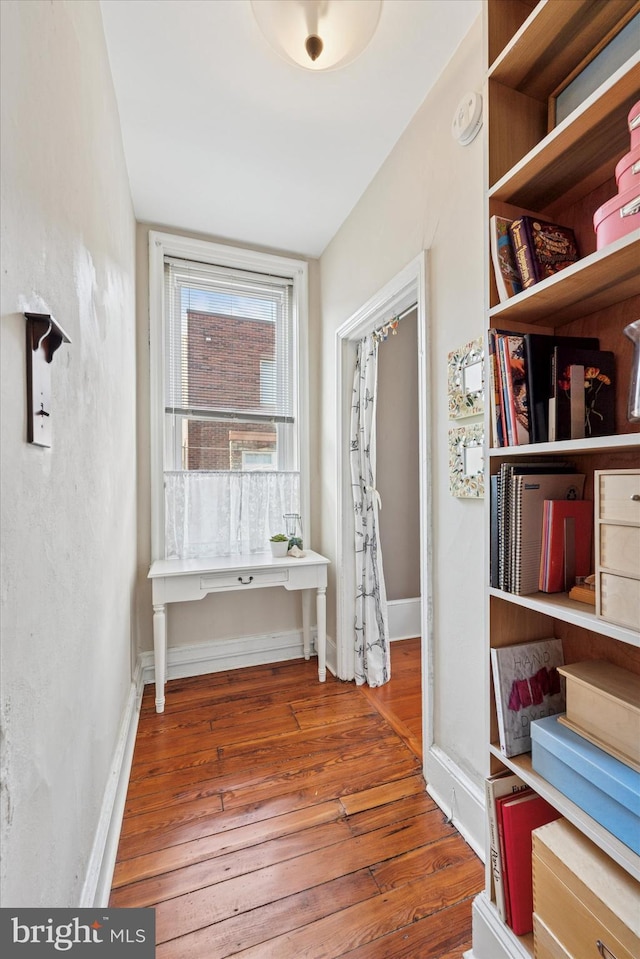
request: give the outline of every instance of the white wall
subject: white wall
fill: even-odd
[[[390,601],[420,598],[420,540],[418,519],[420,514],[419,485],[419,424],[417,315],[415,310],[400,321],[397,331],[380,344],[378,358],[378,383],[376,413],[376,437],[377,459],[376,486],[381,497],[382,507],[379,513],[379,532],[387,597]]]
[[[463,148],[451,138],[450,127],[457,104],[467,91],[483,89],[482,27],[479,18],[370,186],[321,257],[321,290],[323,321],[321,411],[322,529],[319,546],[334,561],[336,557],[336,433],[335,330],[424,249],[429,250],[430,377],[432,446],[430,463],[433,488],[434,682],[433,716],[435,744],[469,782],[477,797],[485,761],[483,680],[483,502],[451,498],[448,487],[447,352],[483,333],[483,136]],[[329,632],[335,634],[334,588],[330,588]]]
[[[3,733],[0,844],[2,851],[2,906],[78,906],[123,717],[131,690],[136,518],[134,259],[134,222],[98,3],[86,0],[2,0],[2,129],[0,170],[2,218],[1,378],[2,664],[0,671]],[[53,314],[73,341],[59,349],[52,362],[53,447],[45,450],[26,443],[25,309]]]

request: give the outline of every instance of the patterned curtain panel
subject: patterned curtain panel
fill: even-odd
[[[366,683],[372,687],[383,685],[390,679],[390,657],[387,603],[378,532],[379,495],[375,487],[375,435],[378,344],[372,336],[367,336],[358,345],[354,379],[351,421],[351,470],[355,517],[356,597],[355,640],[355,678],[358,685]]]
[[[236,555],[269,550],[269,540],[272,534],[285,531],[284,513],[300,513],[300,477],[297,471],[165,471],[165,532],[166,558],[189,559]]]

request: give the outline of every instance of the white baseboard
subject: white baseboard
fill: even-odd
[[[80,900],[79,907],[104,907],[108,906],[130,774],[141,703],[143,686],[141,665],[138,663],[121,720],[119,732],[105,789],[99,818],[90,855]]]
[[[237,668],[304,658],[302,630],[294,630],[275,634],[265,634],[183,646],[170,646],[167,651],[167,679],[183,678]],[[140,659],[145,684],[154,682],[154,655],[152,651],[141,653]],[[335,642],[327,636],[327,668],[335,675],[336,653]],[[312,655],[315,655],[316,628],[312,632]]]
[[[428,750],[425,761],[425,776],[427,783],[427,791],[438,805],[447,815],[461,835],[483,862],[485,857],[485,817],[483,792],[443,750],[433,744]]]
[[[415,598],[387,601],[388,613],[389,633],[391,641],[417,637],[421,636],[421,598]]]
[[[483,891],[474,900],[472,908],[472,952],[464,955],[471,959],[531,959],[531,953],[521,941],[499,917],[495,907]]]

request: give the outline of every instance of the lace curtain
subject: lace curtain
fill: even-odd
[[[358,345],[354,379],[351,421],[351,468],[355,518],[356,595],[355,646],[355,678],[358,685],[366,683],[372,687],[383,685],[390,679],[390,655],[387,601],[378,533],[379,494],[375,488],[376,468],[375,445],[378,342],[369,334]]]
[[[216,557],[267,551],[271,535],[284,531],[283,513],[300,513],[300,477],[298,472],[268,471],[169,471],[164,473],[165,487],[165,554],[168,559],[185,559]]]

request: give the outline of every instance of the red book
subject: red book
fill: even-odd
[[[588,576],[592,571],[591,554],[594,506],[592,502],[587,500],[545,500],[543,516],[543,547],[541,557],[539,589],[548,593],[567,591],[575,585],[575,576]],[[572,569],[571,581],[565,584],[565,558]]]
[[[496,807],[499,832],[502,836],[503,862],[503,871],[505,878],[507,905],[507,922],[516,935],[525,935],[533,930],[532,838],[532,830],[561,817],[560,813],[532,790],[515,797],[506,796],[496,800]]]

